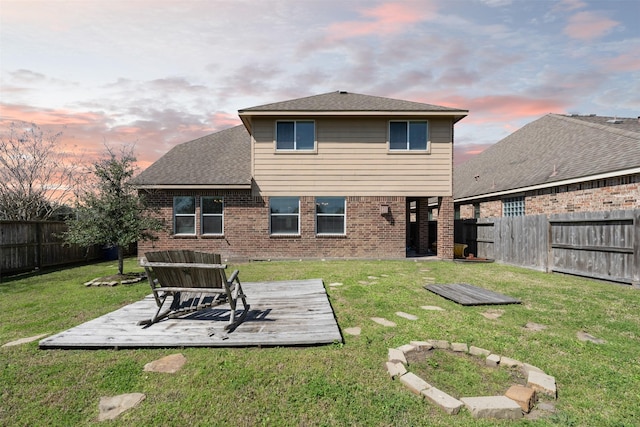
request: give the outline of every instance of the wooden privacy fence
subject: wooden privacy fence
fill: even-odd
[[[456,222],[456,241],[468,244],[471,252],[480,257],[491,258],[501,262],[549,272],[553,271],[637,285],[640,284],[640,210],[570,213],[566,214],[507,217],[460,221]]]
[[[0,277],[16,273],[98,259],[103,255],[98,247],[92,247],[88,249],[76,245],[64,245],[62,239],[57,236],[68,229],[64,222],[34,221],[21,222],[15,221],[0,221]]]

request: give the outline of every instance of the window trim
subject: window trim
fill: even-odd
[[[388,152],[393,153],[419,153],[423,154],[426,153],[430,153],[431,144],[430,137],[430,125],[429,120],[415,120],[407,119],[405,120],[389,120],[387,127],[387,146]],[[423,149],[410,149],[410,123],[426,123],[426,147]],[[391,148],[391,123],[405,123],[407,127],[407,135],[406,148]]]
[[[281,153],[317,153],[317,143],[316,120],[300,120],[292,119],[290,120],[276,120],[275,124],[274,137],[274,148],[276,152]],[[301,149],[297,148],[297,123],[304,123],[313,123],[313,148],[309,149]],[[294,148],[290,149],[278,148],[278,123],[294,123]]]
[[[269,198],[269,236],[275,236],[296,237],[301,235],[301,216],[300,212],[301,208],[301,201],[299,196],[274,196]],[[272,230],[272,220],[273,216],[297,216],[297,233],[286,233],[278,232],[274,233]],[[279,213],[273,214],[271,211],[271,204],[272,200],[281,198],[296,198],[298,203],[298,213]]]
[[[319,196],[314,199],[315,209],[315,232],[316,236],[322,237],[327,236],[346,236],[347,230],[347,202],[346,197],[336,196]],[[318,230],[318,216],[327,217],[343,217],[343,233],[320,233]],[[318,204],[318,200],[323,198],[331,198],[336,199],[341,198],[343,201],[343,208],[344,212],[341,214],[332,214],[318,213],[317,204]]]
[[[197,225],[196,221],[197,213],[197,204],[196,206],[197,198],[194,196],[190,196],[184,195],[182,196],[173,196],[173,203],[172,207],[173,211],[173,234],[176,236],[193,236],[197,235]],[[180,214],[176,212],[176,198],[189,198],[193,199],[194,212],[187,214]],[[193,233],[178,233],[176,230],[177,221],[175,219],[179,217],[193,217]]]
[[[224,227],[225,223],[224,214],[224,196],[200,196],[200,231],[202,236],[224,236]],[[205,233],[204,228],[204,217],[221,217],[221,233]],[[204,212],[204,205],[203,200],[206,198],[218,199],[221,200],[222,206],[222,213],[219,214],[207,213]]]

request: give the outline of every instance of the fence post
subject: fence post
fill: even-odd
[[[633,269],[632,286],[636,287],[640,287],[640,209],[633,210],[633,225],[634,229],[633,236]]]

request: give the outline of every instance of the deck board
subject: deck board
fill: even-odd
[[[478,305],[491,305],[514,304],[519,304],[521,301],[512,297],[478,287],[468,284],[433,284],[424,286],[426,289],[443,297],[465,306]]]
[[[227,323],[229,314],[228,305],[222,305],[186,315],[180,318],[163,320],[146,328],[137,325],[138,321],[150,318],[157,308],[153,296],[149,295],[142,300],[42,340],[39,345],[41,349],[104,348],[211,347],[275,346],[328,344],[342,341],[342,337],[321,279],[291,281],[242,283],[250,308],[246,319],[231,334],[222,330]]]

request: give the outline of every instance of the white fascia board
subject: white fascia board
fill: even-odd
[[[241,118],[251,116],[447,116],[464,117],[468,115],[468,111],[461,110],[459,111],[262,111],[240,112],[239,115]]]
[[[455,203],[495,197],[509,195],[547,188],[564,185],[569,185],[584,182],[636,174],[640,173],[640,167],[637,168],[629,169],[576,178],[573,178],[525,187],[523,187],[478,195],[466,197],[454,200]]]

